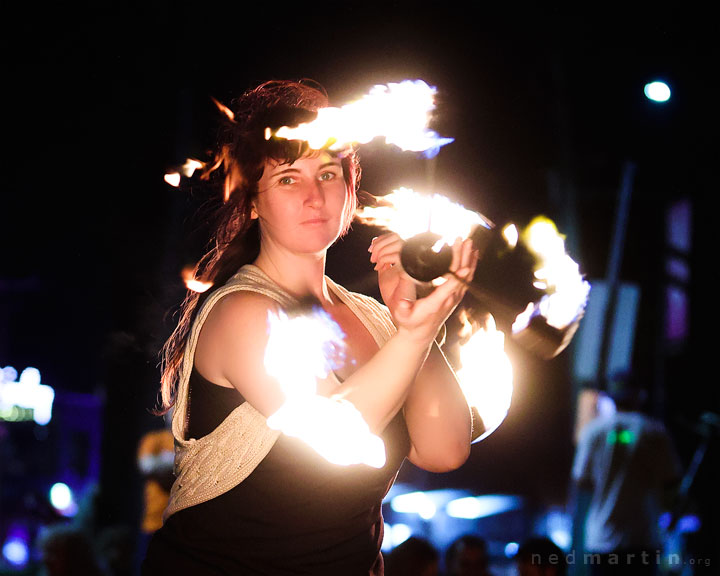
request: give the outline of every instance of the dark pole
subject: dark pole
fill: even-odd
[[[636,167],[633,162],[627,161],[624,166],[618,196],[618,204],[614,222],[613,234],[606,274],[607,299],[603,324],[603,331],[600,360],[600,365],[597,377],[600,389],[605,389],[607,385],[608,369],[610,357],[610,340],[612,332],[611,323],[615,309],[615,305],[619,288],[619,281],[622,264],[624,246],[627,228]]]

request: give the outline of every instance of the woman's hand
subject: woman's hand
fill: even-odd
[[[388,233],[374,238],[369,249],[371,253],[370,261],[375,264],[375,269],[378,274],[378,284],[383,301],[390,311],[395,320],[395,313],[400,303],[406,300],[412,302],[417,299],[417,283],[403,269],[400,262],[400,256],[404,241],[395,233]]]
[[[399,330],[407,332],[415,338],[423,340],[429,345],[442,325],[461,301],[474,274],[478,258],[478,251],[474,249],[472,240],[457,239],[453,246],[453,256],[449,273],[443,276],[444,282],[425,298],[417,299],[416,282],[401,268],[400,255],[404,242],[397,234],[389,233],[374,239],[370,247],[371,259],[376,265],[380,290],[384,301],[388,307]]]

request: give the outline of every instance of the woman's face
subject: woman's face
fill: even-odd
[[[267,161],[258,185],[258,195],[253,203],[252,218],[259,218],[262,242],[271,242],[291,251],[306,254],[320,253],[334,243],[344,228],[344,213],[347,200],[346,186],[340,160],[324,152],[317,155],[303,157],[290,164],[281,164],[272,160]]]

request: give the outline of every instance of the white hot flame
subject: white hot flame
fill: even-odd
[[[318,110],[316,119],[293,128],[283,126],[275,132],[274,137],[306,141],[312,150],[327,147],[334,150],[341,150],[352,144],[365,144],[378,137],[384,137],[386,143],[407,151],[425,152],[427,156],[434,156],[441,146],[452,142],[452,138],[444,138],[428,128],[435,105],[436,88],[430,86],[421,80],[406,80],[401,82],[375,86],[363,97],[339,108],[329,107]]]
[[[165,182],[174,187],[179,187],[181,182],[181,173],[172,171],[174,172],[169,172],[164,175]]]
[[[564,239],[552,221],[543,217],[537,217],[530,224],[524,233],[525,244],[540,259],[540,267],[535,271],[536,285],[548,292],[538,304],[537,310],[547,321],[549,325],[562,330],[575,321],[586,305],[590,286],[580,273],[578,264],[566,253]],[[524,328],[529,315],[524,313],[523,318],[519,318],[513,328],[515,330]]]
[[[510,248],[515,248],[518,242],[519,238],[519,234],[517,228],[514,224],[509,224],[502,230],[502,234]]]
[[[395,190],[385,196],[375,197],[377,206],[367,206],[358,210],[356,214],[361,222],[383,228],[396,233],[405,240],[424,232],[432,232],[439,235],[438,248],[445,244],[452,245],[457,238],[467,238],[477,226],[490,227],[481,215],[462,206],[439,194],[425,195],[404,187]]]
[[[340,465],[363,463],[378,469],[385,464],[385,447],[381,438],[371,433],[362,415],[350,402],[317,395],[317,382],[326,378],[345,361],[345,337],[340,328],[324,310],[317,308],[310,313],[289,316],[283,312],[270,313],[268,317],[269,337],[265,353],[264,362],[267,372],[278,381],[285,396],[285,403],[266,420],[269,427],[304,441],[328,461]]]
[[[485,326],[472,333],[472,327],[464,311],[460,311],[459,318],[463,324],[461,336],[473,335],[460,347],[460,359],[461,367],[457,372],[459,383],[469,405],[476,408],[482,419],[485,426],[485,431],[478,440],[486,437],[499,427],[506,417],[510,407],[513,393],[513,371],[511,363],[504,349],[504,334],[496,329],[494,320],[491,315]]]

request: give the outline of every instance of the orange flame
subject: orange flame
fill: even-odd
[[[195,272],[193,267],[189,266],[182,270],[181,276],[187,288],[192,291],[202,293],[208,290],[213,284],[212,282],[206,282],[199,280],[195,277]]]
[[[213,97],[210,97],[216,106],[230,121],[234,122],[235,118],[234,113],[226,106]]]

